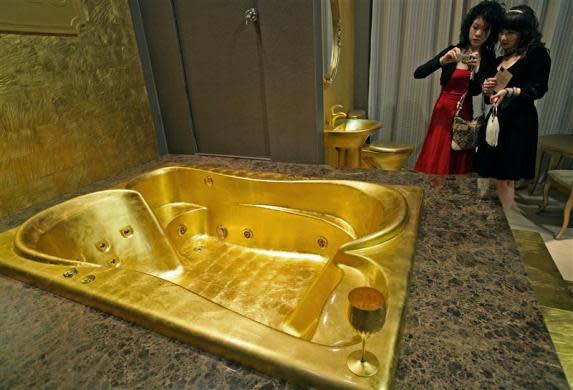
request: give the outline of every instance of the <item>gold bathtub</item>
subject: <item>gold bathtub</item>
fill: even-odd
[[[298,382],[326,388],[388,388],[391,383],[401,319],[406,297],[422,198],[421,190],[411,187],[392,187],[363,182],[326,180],[266,180],[180,166],[169,166],[149,172],[109,190],[92,193],[69,200],[37,214],[19,227],[0,234],[0,272],[121,317],[262,371]],[[369,378],[355,376],[346,367],[347,356],[360,347],[360,340],[348,323],[346,317],[348,291],[359,286],[372,286],[384,293],[388,305],[384,329],[368,338],[367,347],[380,361],[379,373]]]

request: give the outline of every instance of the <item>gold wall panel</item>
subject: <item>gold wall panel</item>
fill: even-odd
[[[82,6],[89,19],[78,37],[0,34],[0,51],[3,55],[0,64],[0,217],[68,192],[158,157],[158,150],[129,9],[126,1],[114,0],[83,0]]]
[[[87,21],[87,16],[82,8],[79,0],[0,0],[0,31],[7,32],[16,32],[50,34],[66,34],[77,35],[80,31],[80,26]]]

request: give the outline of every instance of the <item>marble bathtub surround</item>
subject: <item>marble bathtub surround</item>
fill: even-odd
[[[359,180],[381,183],[420,186],[425,190],[424,203],[409,291],[403,323],[394,387],[399,389],[424,388],[569,388],[509,226],[494,192],[483,200],[478,197],[476,179],[465,177],[447,177],[441,180],[411,172],[391,172],[356,170],[339,171],[328,167],[193,156],[166,156],[160,160],[142,165],[112,179],[96,183],[77,192],[46,202],[0,220],[0,231],[18,225],[38,211],[76,195],[110,187],[113,183],[130,178],[141,172],[172,162],[214,169],[220,172],[243,170],[258,177],[304,177]],[[290,384],[218,358],[125,321],[0,275],[0,311],[9,315],[0,316],[2,360],[0,367],[0,387],[31,387],[35,386],[69,388],[81,386],[113,387],[274,388],[292,388]]]

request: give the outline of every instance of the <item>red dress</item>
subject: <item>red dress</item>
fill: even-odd
[[[470,70],[455,69],[450,79],[446,82],[434,107],[427,135],[415,166],[415,171],[431,174],[467,174],[471,172],[474,150],[456,151],[451,149],[452,126],[457,104],[464,92],[468,90],[470,79]],[[460,116],[468,120],[473,117],[471,96],[467,95],[464,101]]]

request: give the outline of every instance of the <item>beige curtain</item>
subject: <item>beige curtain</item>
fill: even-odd
[[[480,0],[373,0],[372,13],[370,80],[368,114],[370,118],[383,120],[384,127],[378,135],[379,140],[413,144],[417,148],[407,165],[412,167],[425,136],[432,109],[440,90],[439,71],[424,80],[414,80],[413,73],[416,67],[431,58],[448,45],[457,43],[462,16]],[[573,133],[573,72],[573,0],[505,0],[506,9],[519,4],[527,4],[535,10],[540,20],[544,41],[549,49],[552,60],[552,67],[547,95],[537,103],[540,119],[540,135]]]

